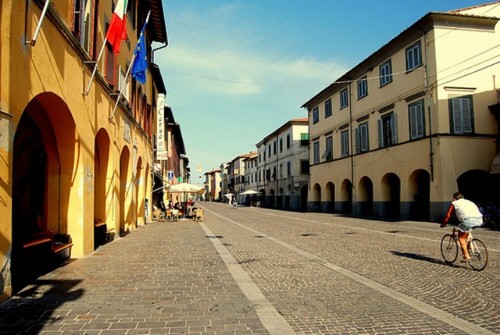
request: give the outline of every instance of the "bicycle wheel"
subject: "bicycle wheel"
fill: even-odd
[[[445,234],[447,235],[444,235],[441,241],[441,253],[444,259],[447,263],[451,263],[455,262],[458,256],[458,243],[454,235],[449,234]]]
[[[487,249],[485,245],[481,240],[474,238],[470,244],[470,248],[469,252],[471,259],[469,263],[471,268],[477,271],[481,271],[485,269],[488,263],[488,253]]]

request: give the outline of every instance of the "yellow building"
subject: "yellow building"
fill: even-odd
[[[0,300],[8,297],[37,273],[41,266],[52,258],[60,234],[69,234],[72,240],[71,257],[82,257],[93,252],[97,245],[95,238],[96,223],[106,223],[104,227],[118,238],[145,223],[145,203],[152,193],[152,161],[156,127],[157,97],[165,93],[159,71],[146,70],[146,80],[144,84],[127,75],[143,24],[150,13],[145,36],[148,64],[153,58],[152,42],[158,42],[161,47],[168,45],[161,0],[128,0],[125,23],[127,38],[120,42],[121,49],[118,55],[104,38],[112,17],[122,0],[81,1],[53,0],[2,0],[0,4],[0,237],[1,274],[0,279]],[[121,87],[123,94],[115,109],[115,104]],[[97,72],[92,80],[92,73],[97,60]]]
[[[500,101],[500,27],[497,23],[500,17],[500,4],[496,2],[445,13],[428,13],[304,104],[309,114],[310,140],[310,189],[308,201],[308,209],[326,212],[343,212],[367,216],[437,220],[442,218],[454,192],[459,190],[475,201],[499,200],[499,177],[490,174],[490,166],[497,153],[498,125],[495,117]]]

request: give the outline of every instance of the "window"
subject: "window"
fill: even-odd
[[[309,161],[307,160],[301,160],[300,163],[300,173],[303,174],[309,174]]]
[[[115,54],[114,54],[112,46],[108,43],[107,42],[106,48],[105,65],[105,69],[104,76],[109,85],[114,86],[116,83],[115,62]]]
[[[326,118],[332,115],[332,108],[331,99],[329,99],[325,101],[325,118]]]
[[[340,92],[340,109],[347,107],[349,103],[348,93],[348,89],[346,88]]]
[[[314,107],[316,108],[313,108],[312,114],[313,124],[317,123],[318,121],[319,123],[319,111],[318,107]]]
[[[420,40],[414,44],[406,49],[406,71],[410,71],[422,65],[421,48]]]
[[[288,161],[287,164],[287,176],[291,176],[291,161]]]
[[[272,154],[271,148],[271,144],[268,144],[268,157],[271,157],[271,152]]]
[[[391,61],[390,59],[385,62],[379,66],[380,85],[381,87],[386,85],[392,82],[392,66]]]
[[[273,154],[276,155],[277,153],[277,143],[276,139],[273,143]]]
[[[449,99],[451,130],[452,134],[468,134],[473,133],[474,129],[473,118],[473,110],[472,95],[460,97]]]
[[[308,146],[309,144],[309,134],[307,133],[301,133],[301,137],[300,144],[302,146]]]
[[[280,138],[279,141],[279,149],[280,153],[283,152],[283,138]]]
[[[288,150],[291,146],[291,135],[289,134],[288,133],[286,139],[287,144],[287,148]]]
[[[320,160],[319,147],[319,141],[315,141],[313,144],[313,162],[314,164],[318,164]]]
[[[367,78],[366,76],[357,81],[358,100],[368,95],[368,85]]]
[[[368,126],[368,122],[364,122],[364,123],[359,124],[358,128],[355,130],[356,146],[356,151],[357,153],[364,152],[368,151],[369,147]]]
[[[333,139],[331,135],[329,136],[327,136],[325,142],[326,148],[322,158],[323,159],[328,161],[333,159]]]
[[[349,155],[349,130],[347,129],[345,130],[343,130],[340,135],[341,139],[341,157],[345,157]]]
[[[418,101],[408,105],[410,125],[410,137],[412,140],[424,137],[425,133],[425,129],[424,106],[424,100],[422,99]]]
[[[93,25],[92,21],[95,14],[95,10],[94,6],[93,1],[89,0],[74,0],[73,23],[73,28],[72,32],[74,36],[78,39],[81,46],[89,53],[91,48],[91,40],[93,33]]]
[[[379,147],[385,147],[393,145],[397,143],[397,134],[396,117],[396,113],[391,113],[381,117],[378,121],[379,139]]]

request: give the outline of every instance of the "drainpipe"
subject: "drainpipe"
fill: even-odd
[[[351,181],[352,203],[351,214],[353,214],[355,210],[356,204],[356,199],[354,183],[354,159],[353,136],[353,132],[352,125],[353,127],[352,110],[352,93],[351,86],[352,82],[350,80],[348,89],[349,91],[349,122],[350,146],[350,150],[351,172]]]
[[[419,26],[416,26],[423,32],[424,46],[425,50],[424,51],[424,82],[425,90],[427,98],[427,107],[429,123],[429,151],[430,167],[431,182],[435,181],[434,180],[434,155],[432,137],[432,126],[431,107],[430,109],[431,101],[431,89],[429,84],[428,63],[428,58],[427,37],[427,33],[424,29]]]

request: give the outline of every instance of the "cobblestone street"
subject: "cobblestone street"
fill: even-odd
[[[52,334],[500,334],[500,274],[498,262],[500,247],[500,232],[479,228],[474,234],[488,246],[490,263],[484,271],[477,272],[458,262],[451,266],[443,262],[440,252],[440,240],[451,228],[440,229],[437,223],[405,221],[389,222],[357,219],[328,214],[291,212],[245,207],[234,209],[225,203],[199,203],[205,207],[205,220],[201,224],[188,219],[177,222],[153,222],[118,240],[101,247],[88,257],[73,262],[41,277],[9,301],[0,305],[0,333]]]

